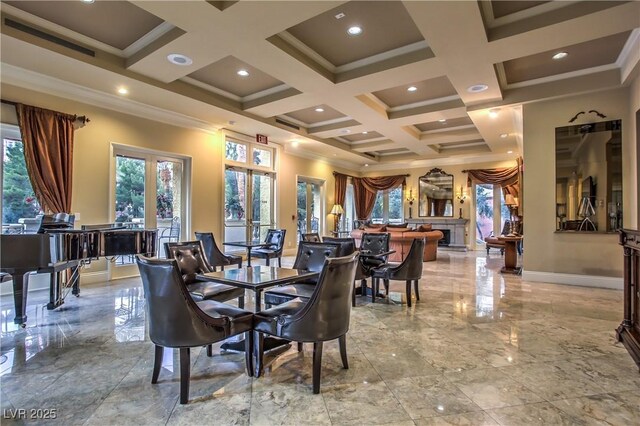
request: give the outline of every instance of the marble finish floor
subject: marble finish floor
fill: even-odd
[[[300,354],[293,348],[268,358],[265,376],[255,380],[244,375],[242,354],[221,353],[218,344],[211,359],[204,350],[193,349],[190,404],[177,404],[179,390],[177,354],[168,349],[158,385],[150,385],[154,349],[146,334],[144,302],[139,278],[82,287],[81,298],[69,297],[66,305],[52,312],[43,307],[48,292],[31,292],[26,330],[13,325],[12,297],[1,297],[1,403],[3,424],[26,423],[107,425],[111,424],[238,424],[269,425],[273,424],[514,425],[536,424],[623,425],[640,423],[640,374],[628,353],[615,339],[614,332],[622,318],[622,292],[529,282],[515,276],[503,276],[498,272],[503,262],[499,254],[439,252],[437,261],[425,263],[420,287],[421,299],[411,307],[382,301],[374,304],[360,297],[353,312],[348,341],[350,370],[342,370],[337,343],[326,344],[323,366],[321,395],[311,393],[311,344]],[[26,409],[26,415],[47,413],[30,409],[56,410],[56,419],[9,420],[16,409]],[[391,283],[395,301],[400,298],[404,283]]]

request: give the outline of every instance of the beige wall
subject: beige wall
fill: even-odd
[[[526,240],[523,263],[525,271],[548,272],[615,277],[622,276],[622,254],[615,234],[593,234],[555,233],[555,142],[554,131],[556,127],[566,126],[569,119],[579,111],[597,110],[607,115],[607,120],[622,119],[622,141],[624,153],[633,152],[635,130],[631,118],[628,87],[614,90],[531,104],[524,106],[524,190],[527,195],[523,205],[526,222]],[[625,227],[637,226],[637,206],[636,187],[637,183],[635,155],[625,155],[623,162],[623,213]],[[585,123],[595,119],[593,115],[584,115],[575,124]]]

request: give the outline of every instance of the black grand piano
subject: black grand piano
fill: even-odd
[[[53,215],[43,215],[37,234],[12,234],[0,235],[0,271],[11,275],[13,280],[13,290],[16,315],[13,322],[24,326],[27,320],[26,311],[29,272],[50,273],[50,300],[46,307],[53,310],[64,303],[64,298],[70,289],[73,295],[79,296],[79,274],[82,266],[93,259],[140,254],[151,256],[156,252],[157,230],[128,229],[123,226],[111,225],[85,225],[79,230],[73,229],[73,215],[60,213]]]

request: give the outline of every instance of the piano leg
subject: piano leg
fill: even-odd
[[[15,313],[14,324],[20,324],[24,328],[26,325],[27,317],[26,312],[28,288],[28,273],[21,274],[17,273],[13,275],[13,287],[14,299]]]
[[[56,272],[50,272],[50,300],[47,306],[47,310],[53,310],[65,302],[62,299],[62,277],[63,271]]]

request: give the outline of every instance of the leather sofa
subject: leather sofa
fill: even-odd
[[[386,232],[390,234],[389,249],[397,251],[388,257],[390,262],[402,262],[408,254],[412,243],[415,238],[423,238],[425,242],[423,257],[423,261],[435,261],[437,257],[437,251],[438,241],[444,237],[443,233],[438,230],[432,230],[430,225],[421,225],[416,229],[402,228],[384,225],[371,225],[360,229],[356,229],[351,232],[351,235],[355,240],[358,247],[363,233],[375,233]]]

